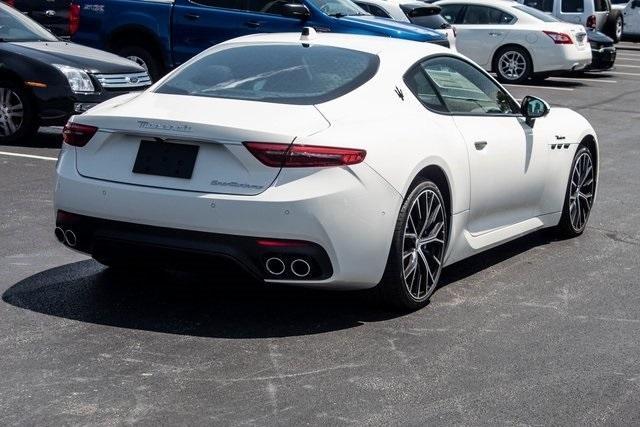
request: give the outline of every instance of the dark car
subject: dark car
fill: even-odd
[[[592,62],[589,68],[594,69],[604,70],[612,68],[615,62],[616,56],[616,50],[613,39],[602,33],[594,30],[588,30],[587,35],[592,51]]]
[[[85,111],[89,108],[112,97],[148,87],[151,83],[149,75],[143,68],[129,60],[112,54],[60,40],[35,22],[9,6],[0,3],[0,143],[27,139],[35,133],[40,126],[63,125],[71,115]]]
[[[58,37],[64,38],[68,38],[73,30],[74,16],[77,18],[80,9],[71,5],[71,0],[3,0],[4,3],[15,8],[28,16],[49,30]]]

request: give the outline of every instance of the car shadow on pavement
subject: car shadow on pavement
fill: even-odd
[[[183,335],[235,339],[309,335],[357,327],[366,323],[389,320],[404,315],[386,309],[376,301],[372,291],[336,292],[260,284],[230,266],[207,273],[190,274],[177,272],[135,273],[116,273],[92,260],[85,260],[43,271],[25,279],[10,287],[2,296],[3,301],[14,306],[49,315],[95,324]],[[443,271],[440,287],[456,282],[537,246],[550,243],[546,233],[535,233],[453,265]]]
[[[13,147],[36,148],[48,148],[59,149],[62,145],[62,136],[59,130],[51,128],[41,128],[40,132],[29,141],[6,143],[4,145]]]

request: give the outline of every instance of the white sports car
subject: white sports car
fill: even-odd
[[[495,72],[500,81],[508,83],[521,83],[532,77],[544,78],[554,72],[566,72],[580,70],[588,66],[592,60],[591,49],[584,26],[560,21],[556,18],[538,10],[514,1],[500,0],[444,0],[434,3],[442,7],[442,16],[457,29],[456,46],[458,51],[471,59],[486,70]]]
[[[302,36],[293,33],[246,36],[220,44],[195,57],[146,91],[115,98],[71,119],[65,128],[55,187],[56,235],[59,240],[109,266],[124,267],[154,262],[158,265],[205,265],[221,256],[232,259],[263,281],[336,289],[378,288],[387,301],[409,310],[424,304],[437,286],[442,267],[537,229],[552,227],[571,237],[583,233],[594,201],[598,174],[598,146],[595,131],[583,117],[568,109],[550,107],[542,100],[526,96],[521,105],[488,74],[464,57],[439,46],[386,38],[337,34],[318,34],[306,28]]]

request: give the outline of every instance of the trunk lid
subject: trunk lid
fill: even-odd
[[[82,176],[114,182],[177,190],[224,194],[255,195],[267,189],[274,181],[281,169],[266,166],[257,160],[241,143],[248,141],[291,144],[296,137],[303,137],[327,128],[329,124],[314,106],[281,104],[189,96],[158,94],[147,92],[122,104],[111,102],[75,119],[78,123],[95,126],[100,129],[88,145],[77,150],[77,169]],[[144,146],[160,144],[159,151],[166,150],[174,143],[198,146],[191,178],[181,178],[133,171],[142,141],[151,141]],[[157,154],[146,157],[147,161],[156,162],[160,161],[175,162],[174,158],[161,159],[166,154]]]
[[[589,45],[586,30],[583,25],[577,25],[564,22],[558,22],[556,23],[549,23],[549,30],[564,33],[570,36],[573,42],[576,46],[578,50],[583,50],[589,47]]]

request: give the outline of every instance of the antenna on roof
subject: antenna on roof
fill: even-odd
[[[316,37],[317,33],[315,29],[311,27],[303,27],[301,34],[300,41],[305,42],[312,40]]]

